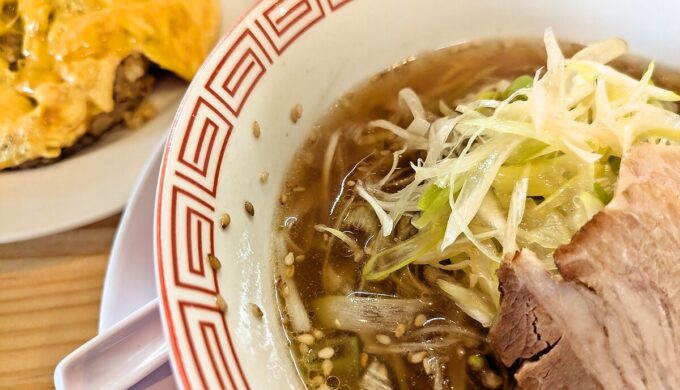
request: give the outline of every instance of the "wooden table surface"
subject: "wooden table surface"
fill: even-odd
[[[120,214],[85,227],[43,238],[23,242],[0,245],[0,389],[38,389],[53,388],[53,372],[56,365],[63,357],[97,334],[100,303],[104,277],[113,238]]]

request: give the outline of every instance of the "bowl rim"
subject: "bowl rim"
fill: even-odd
[[[210,93],[223,103],[220,108],[235,120],[259,78],[251,85],[240,103],[235,107],[231,106],[210,89],[209,85],[221,66],[248,32],[259,46],[270,65],[274,63],[274,58],[282,55],[289,46],[313,26],[353,0],[297,0],[292,7],[286,8],[281,6],[285,0],[257,0],[220,39],[206,59],[187,89],[179,105],[169,130],[161,161],[154,205],[154,255],[158,294],[161,301],[161,316],[165,335],[169,345],[170,358],[179,387],[192,388],[193,384],[190,380],[185,362],[181,352],[175,326],[177,320],[173,318],[165,273],[165,269],[171,262],[164,260],[166,255],[163,245],[164,237],[161,233],[164,216],[164,198],[168,176],[173,173],[168,171],[171,150],[180,142],[179,137],[191,130],[191,122],[185,127],[179,128],[180,119],[193,103],[195,111],[201,102],[211,107],[216,114],[222,116],[215,107],[200,96],[202,92]],[[225,366],[232,388],[250,389],[249,382],[244,373],[227,328],[228,346],[235,362],[235,372],[231,372],[228,362]],[[310,21],[296,15],[290,19],[289,24],[278,30],[277,21],[271,20],[267,14],[275,10],[283,9],[283,13],[278,13],[279,21],[301,5],[306,5],[322,13],[320,16]],[[222,160],[220,155],[215,174],[213,193],[206,187],[200,188],[215,196]],[[292,24],[293,32],[288,31],[285,43],[275,42],[275,37],[271,37],[272,31],[281,37]],[[260,24],[259,19],[267,20],[272,30],[268,30]],[[254,26],[245,26],[249,21],[255,21]],[[224,155],[226,139],[220,153]],[[222,314],[222,321],[227,329],[226,320]],[[245,31],[237,37],[241,28]],[[258,34],[256,39],[251,28]],[[204,381],[203,375],[199,369],[199,374]],[[205,309],[218,310],[220,308],[209,308]],[[211,236],[211,245],[215,241]],[[264,38],[261,43],[256,40]],[[297,23],[302,26],[293,26]],[[217,57],[220,61],[214,62]],[[197,115],[194,111],[191,116]],[[215,275],[215,287],[217,283]]]

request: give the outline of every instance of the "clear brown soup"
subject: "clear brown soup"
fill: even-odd
[[[402,240],[413,234],[407,216],[399,222],[393,235],[385,239],[378,238],[379,223],[368,206],[355,193],[353,183],[380,180],[392,166],[392,152],[402,148],[400,141],[388,131],[368,129],[367,122],[385,118],[406,128],[411,118],[396,102],[399,89],[410,87],[417,93],[428,111],[440,115],[438,107],[440,100],[454,108],[456,101],[502,79],[511,79],[524,74],[532,75],[546,63],[542,41],[519,40],[507,41],[494,40],[450,47],[411,58],[373,77],[358,88],[342,97],[318,123],[290,167],[275,224],[276,239],[281,243],[276,258],[281,274],[277,279],[281,318],[290,341],[290,350],[301,378],[308,388],[317,388],[320,382],[331,388],[360,389],[361,378],[374,361],[379,363],[378,374],[385,374],[392,389],[420,389],[433,387],[436,381],[445,388],[462,389],[513,388],[512,372],[501,365],[484,339],[487,330],[461,312],[449,298],[420,289],[427,281],[420,266],[413,265],[381,282],[362,281],[361,270],[369,255],[356,260],[346,244],[327,233],[317,231],[314,225],[321,224],[341,230],[360,244],[368,254],[391,242]],[[376,332],[351,332],[340,330],[318,315],[318,299],[329,296],[388,297],[421,300],[427,304],[425,326],[417,326],[413,317],[403,324],[404,334],[397,338],[394,332],[398,324],[387,333],[392,346],[414,340],[411,335],[422,334],[422,328],[454,324],[479,337],[460,338],[446,347],[437,349],[435,363],[441,366],[442,380],[405,349],[398,352],[381,352],[381,344],[376,342]],[[313,331],[318,336],[310,346],[300,346],[299,335],[291,326],[284,299],[289,287],[286,283],[293,283],[311,319]],[[420,157],[419,153],[409,152],[400,159],[398,170],[386,187],[393,190],[403,186],[413,173],[409,165]],[[617,68],[638,77],[648,62],[630,58],[614,63]],[[655,81],[665,87],[678,90],[680,80],[677,73],[657,70]],[[334,349],[333,368],[329,375],[324,375],[321,358],[316,354],[328,345]],[[291,251],[296,258],[292,268],[284,264],[283,256]],[[581,46],[569,44],[562,46],[567,57]],[[448,337],[432,332],[426,338]]]

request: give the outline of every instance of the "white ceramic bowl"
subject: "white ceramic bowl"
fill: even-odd
[[[222,40],[188,90],[175,119],[162,163],[157,197],[155,234],[158,278],[166,334],[170,342],[172,362],[180,384],[187,388],[233,388],[272,389],[301,387],[285,343],[275,304],[270,239],[279,190],[291,159],[312,126],[339,96],[375,73],[404,58],[433,49],[480,38],[541,36],[545,28],[552,25],[559,39],[584,42],[618,35],[627,39],[634,53],[656,58],[663,63],[680,65],[680,51],[674,38],[680,36],[680,1],[649,1],[643,6],[636,1],[574,0],[570,1],[524,0],[506,1],[480,0],[263,0]],[[289,120],[289,111],[298,102],[305,109],[301,120],[295,125]],[[215,273],[206,262],[206,253],[215,253],[223,267]],[[253,319],[247,304],[256,303],[265,311],[263,320]],[[223,212],[231,213],[232,223],[224,232],[217,221]],[[229,306],[225,316],[215,304],[215,294],[223,296]],[[261,124],[262,136],[255,140],[250,129],[255,119]],[[255,217],[247,216],[242,205],[248,199],[255,207]],[[269,181],[264,185],[257,179],[261,171],[269,171]]]

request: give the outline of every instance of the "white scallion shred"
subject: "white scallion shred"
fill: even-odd
[[[325,232],[330,234],[337,238],[347,245],[354,254],[355,260],[359,260],[363,256],[364,252],[354,239],[350,237],[345,233],[341,231],[327,226],[322,224],[315,225],[315,230],[321,232]]]
[[[397,167],[399,159],[403,153],[408,149],[404,148],[402,149],[397,151],[393,153],[393,162],[390,170],[384,177],[381,181],[376,184],[377,188],[382,188],[389,180],[391,178]]]
[[[522,177],[515,185],[515,187],[511,197],[506,226],[503,239],[503,255],[504,257],[515,253],[518,249],[516,241],[518,228],[523,216],[526,204],[526,197],[528,186],[528,177]]]
[[[490,326],[496,314],[495,310],[490,303],[481,301],[478,295],[473,292],[469,289],[462,286],[456,283],[440,279],[439,279],[436,284],[447,294],[451,296],[459,307],[468,315],[486,327]]]
[[[375,212],[381,224],[382,228],[383,235],[387,236],[391,233],[394,223],[394,222],[389,216],[379,203],[377,199],[368,193],[364,187],[362,182],[360,180],[356,185],[357,194],[361,197],[368,202]]]
[[[565,58],[552,30],[548,29],[543,36],[547,58],[546,67],[514,80],[503,80],[458,102],[437,102],[441,117],[433,120],[413,90],[405,89],[398,94],[399,104],[414,117],[407,127],[383,119],[370,122],[368,127],[389,130],[403,141],[406,149],[395,152],[391,171],[377,183],[356,183],[356,193],[371,206],[381,224],[382,235],[391,236],[402,216],[409,215],[418,234],[373,253],[362,273],[367,280],[380,280],[411,263],[428,265],[439,272],[464,271],[455,274],[460,280],[442,279],[436,283],[470,316],[487,327],[493,320],[499,300],[497,273],[500,260],[529,245],[538,251],[548,269],[554,269],[552,254],[557,247],[568,242],[573,234],[610,201],[616,183],[618,164],[633,144],[646,140],[659,143],[680,142],[680,116],[676,111],[680,95],[653,84],[655,64],[651,63],[640,79],[631,77],[606,64],[627,52],[627,42],[617,38],[604,40],[585,47],[570,58]],[[413,163],[414,179],[397,192],[386,192],[382,188],[395,172],[398,156],[409,151],[424,151],[426,157]]]

